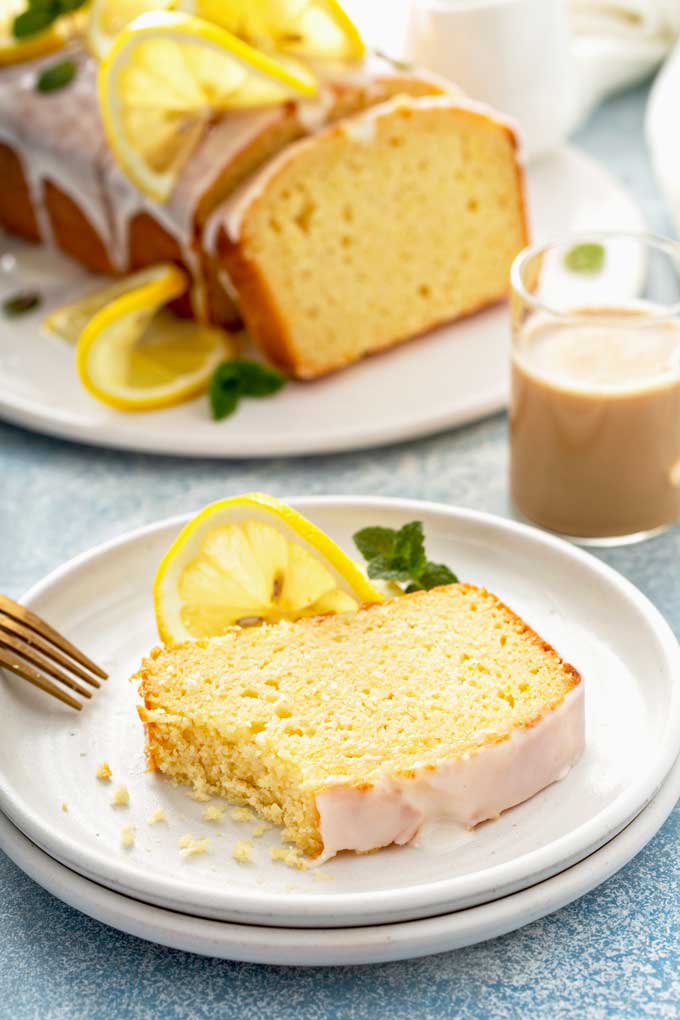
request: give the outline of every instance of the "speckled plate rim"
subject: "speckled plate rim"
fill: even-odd
[[[504,935],[556,911],[596,888],[627,864],[652,839],[670,815],[680,796],[680,758],[654,798],[633,821],[608,843],[576,865],[537,885],[496,901],[428,919],[376,926],[332,929],[269,928],[202,919],[145,904],[98,885],[53,860],[0,814],[0,849],[33,880],[63,902],[89,916],[120,931],[166,947],[231,961],[286,966],[342,966],[374,964],[402,960],[455,950]]]
[[[474,876],[458,876],[406,888],[332,895],[319,893],[312,904],[306,895],[292,893],[280,901],[263,891],[211,891],[210,900],[192,888],[190,900],[180,878],[166,879],[145,871],[143,883],[118,859],[114,865],[106,855],[83,848],[78,841],[52,829],[5,777],[0,789],[0,809],[30,838],[58,861],[101,884],[165,908],[248,924],[261,923],[261,917],[285,927],[295,915],[296,923],[321,928],[331,916],[338,926],[402,921],[467,908],[517,891],[544,880],[580,861],[613,838],[646,806],[659,789],[680,751],[680,683],[672,682],[666,726],[654,765],[588,822],[551,843]],[[680,646],[670,628],[656,608],[634,585],[598,559],[565,541],[520,523],[477,511],[444,506],[430,502],[369,497],[322,496],[290,500],[300,510],[313,516],[315,510],[325,506],[336,509],[395,510],[410,517],[433,515],[452,527],[472,527],[501,532],[509,542],[514,537],[532,543],[532,552],[540,557],[542,549],[564,559],[578,562],[584,570],[584,581],[598,579],[628,600],[653,633],[670,677],[680,678]],[[182,526],[192,515],[183,515],[143,527],[99,546],[62,565],[26,593],[22,600],[28,607],[100,557],[107,556],[129,543],[143,541],[156,530]]]

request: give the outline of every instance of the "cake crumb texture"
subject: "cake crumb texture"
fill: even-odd
[[[226,807],[221,805],[210,805],[202,811],[202,816],[205,821],[212,822],[217,822],[221,820],[226,810]]]
[[[307,864],[300,851],[293,847],[283,846],[273,846],[270,851],[271,861],[280,862],[293,869],[302,870],[306,870]]]
[[[579,674],[495,596],[471,585],[459,584],[404,596],[351,613],[231,631],[222,638],[183,643],[166,649],[146,660],[138,673],[150,760],[166,775],[249,808],[266,822],[283,825],[283,838],[314,857],[324,850],[316,797],[339,782],[360,791],[382,782],[387,775],[400,782],[443,764],[462,760],[531,729],[581,684]]]
[[[125,785],[120,785],[115,788],[111,801],[111,805],[114,807],[120,807],[129,805],[130,797],[128,789]]]
[[[134,846],[135,840],[135,827],[130,824],[123,826],[121,833],[121,845],[123,849],[130,849]]]
[[[163,822],[167,821],[166,812],[162,807],[157,807],[152,813],[149,817],[147,821],[149,825],[154,825]]]
[[[110,782],[112,777],[112,771],[108,762],[102,762],[97,769],[96,774],[97,779],[103,782]]]
[[[191,833],[187,833],[179,838],[178,843],[180,850],[180,854],[185,857],[193,857],[207,852],[209,848],[209,840],[207,837],[202,839],[196,839]]]
[[[239,863],[247,863],[251,861],[253,848],[251,842],[246,840],[241,840],[235,844],[232,853],[233,858]]]

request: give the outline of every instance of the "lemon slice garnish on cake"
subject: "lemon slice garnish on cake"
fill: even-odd
[[[120,297],[134,293],[140,307],[150,304],[154,308],[169,302],[183,294],[188,286],[186,275],[172,263],[159,263],[127,276],[87,294],[76,300],[54,310],[44,319],[43,328],[76,346],[84,329],[95,315]]]
[[[365,46],[358,29],[337,0],[246,0],[179,0],[182,7],[201,17],[220,25],[252,45],[265,50],[323,59],[346,60],[359,60],[365,55]]]
[[[166,201],[180,171],[216,112],[269,105],[317,93],[317,78],[301,64],[288,57],[275,58],[257,50],[219,26],[183,13],[159,13],[142,15],[117,35],[98,72],[98,94],[107,137],[119,164],[137,186],[156,201]]]
[[[252,493],[212,503],[185,526],[163,559],[154,582],[154,601],[159,634],[165,643],[223,635],[233,625],[250,626],[323,614],[355,611],[363,604],[384,601],[382,597],[352,560],[323,531],[292,508],[269,495]]]
[[[4,66],[40,58],[61,49],[65,44],[83,25],[82,15],[76,14],[67,14],[60,17],[42,31],[19,38],[13,34],[14,19],[28,10],[26,0],[0,0],[0,66]]]
[[[152,12],[174,11],[178,5],[178,0],[92,0],[87,28],[87,45],[93,55],[101,59],[108,53],[117,35],[139,16]]]
[[[224,359],[237,353],[233,342],[224,331],[192,321],[179,319],[163,306],[187,289],[187,276],[174,266],[166,266],[158,279],[147,279],[139,285],[139,278],[151,273],[141,273],[132,278],[138,285],[130,287],[111,300],[109,296],[90,317],[77,340],[76,363],[79,376],[87,390],[102,402],[123,411],[148,411],[173,405],[192,398],[206,389],[213,371]],[[61,335],[69,338],[83,319],[90,315],[98,298],[90,294],[80,306],[76,303],[54,313],[46,323],[59,323]],[[117,285],[104,289],[109,294]]]

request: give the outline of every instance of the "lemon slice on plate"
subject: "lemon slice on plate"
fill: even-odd
[[[188,284],[185,274],[171,263],[160,263],[123,278],[58,308],[45,317],[43,327],[50,332],[75,345],[94,315],[120,297],[134,292],[141,307],[148,303],[154,308],[167,303],[180,296],[186,291]]]
[[[292,508],[270,496],[257,492],[212,503],[186,525],[162,560],[154,582],[154,600],[159,634],[165,643],[223,635],[230,627],[276,622],[321,614],[356,611],[362,603],[383,601],[383,597],[372,585],[359,568],[326,534]]]
[[[35,59],[61,49],[69,39],[83,27],[82,15],[77,14],[65,15],[59,18],[44,30],[22,38],[16,38],[13,33],[14,18],[28,10],[26,0],[0,0],[0,67]]]
[[[274,58],[258,51],[217,25],[185,14],[163,12],[143,15],[118,34],[98,73],[98,93],[107,137],[120,166],[140,189],[159,202],[168,198],[178,174],[216,111],[269,105],[317,93],[317,81],[311,71],[290,58]]]
[[[265,50],[323,59],[346,60],[359,60],[365,55],[365,45],[357,28],[337,0],[250,0],[246,3],[241,0],[181,0],[182,6],[199,16],[220,25],[251,44]]]
[[[233,357],[237,353],[234,343],[223,330],[178,318],[162,307],[186,289],[186,276],[174,267],[165,267],[168,275],[132,288],[104,304],[89,320],[78,340],[76,358],[78,374],[86,389],[100,401],[123,411],[148,411],[173,405],[192,398],[206,389],[213,371],[225,357]],[[71,322],[76,323],[79,313],[70,306]]]

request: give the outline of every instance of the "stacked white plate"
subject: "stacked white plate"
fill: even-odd
[[[370,523],[396,527],[415,519],[423,521],[430,557],[451,565],[462,579],[491,588],[584,674],[587,699],[587,750],[566,779],[472,833],[444,823],[425,829],[417,844],[361,857],[344,855],[321,867],[296,872],[270,859],[270,849],[281,837],[274,829],[253,841],[253,863],[239,864],[231,854],[236,841],[250,838],[254,823],[233,820],[228,809],[218,823],[203,820],[204,805],[145,768],[142,730],[135,711],[137,694],[128,679],[156,639],[150,586],[158,563],[185,518],[158,523],[91,552],[52,574],[22,599],[110,671],[111,678],[79,717],[11,676],[0,687],[4,738],[0,747],[0,845],[31,877],[74,906],[120,929],[172,946],[231,959],[290,964],[364,963],[442,951],[501,934],[559,907],[594,887],[629,860],[663,823],[680,793],[680,651],[672,632],[654,607],[628,582],[593,557],[534,529],[479,513],[414,502],[330,497],[293,502],[350,552],[352,533]],[[206,854],[183,858],[177,840],[187,832],[210,841]],[[129,807],[111,807],[112,787],[120,782],[130,789]],[[112,764],[114,784],[98,782],[94,772],[104,759]],[[121,827],[135,825],[135,846],[128,851],[121,848]],[[151,826],[148,819],[160,805],[168,820]]]

